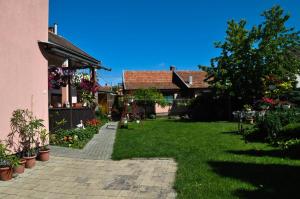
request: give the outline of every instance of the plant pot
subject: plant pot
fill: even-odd
[[[39,153],[38,159],[41,161],[48,161],[50,157],[49,156],[50,154],[50,150],[42,150],[44,151],[40,150]]]
[[[25,167],[26,168],[33,168],[35,166],[36,160],[36,156],[31,156],[33,157],[23,157],[25,158],[22,158],[26,160]]]
[[[3,181],[7,181],[12,179],[12,177],[13,171],[11,167],[3,167],[5,168],[0,168],[0,179]]]
[[[18,166],[14,167],[13,169],[14,173],[16,173],[20,174],[24,173],[26,161],[25,159],[21,159]]]
[[[75,103],[75,108],[82,108],[82,103]]]

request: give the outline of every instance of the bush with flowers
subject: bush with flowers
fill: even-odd
[[[89,75],[85,73],[79,72],[77,72],[73,75],[72,80],[72,84],[78,89],[80,89],[80,85],[83,79],[88,80],[90,80],[90,75]]]
[[[87,120],[86,123],[87,126],[96,126],[96,127],[101,125],[101,121],[98,119],[90,119],[92,120]]]
[[[77,89],[79,100],[81,102],[85,104],[90,107],[93,104],[94,100],[94,95],[97,91],[99,86],[98,85],[98,84],[92,81],[90,75],[81,72],[77,72],[73,77],[72,79],[72,83]]]
[[[274,144],[288,139],[287,134],[283,133],[286,126],[293,124],[297,122],[297,115],[296,111],[293,107],[292,104],[285,100],[284,101],[279,99],[273,99],[269,97],[264,97],[255,103],[255,109],[258,110],[258,113],[255,120],[255,124],[252,129],[246,131],[245,135],[247,139],[253,139],[253,138],[266,140]]]

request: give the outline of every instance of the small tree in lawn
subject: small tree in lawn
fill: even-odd
[[[251,104],[256,99],[260,99],[261,97],[271,95],[270,90],[279,89],[279,93],[292,85],[300,71],[300,62],[298,53],[300,42],[299,32],[293,30],[295,28],[287,28],[285,24],[289,18],[280,6],[276,6],[264,12],[263,11],[264,22],[247,30],[245,19],[238,22],[233,20],[229,21],[225,41],[216,43],[216,47],[221,49],[221,55],[211,60],[212,67],[206,68],[201,68],[207,71],[213,77],[211,83],[212,87],[217,91],[217,95],[231,96],[240,100],[242,104]],[[277,81],[279,85],[267,85],[271,77]],[[285,88],[281,89],[282,85]]]
[[[133,94],[134,99],[138,105],[142,106],[144,109],[144,113],[146,117],[148,115],[147,111],[147,107],[150,106],[155,106],[155,104],[159,104],[160,106],[165,107],[167,104],[167,102],[162,93],[160,93],[157,89],[153,88],[148,88],[150,89],[140,89],[136,90]]]

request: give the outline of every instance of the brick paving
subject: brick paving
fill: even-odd
[[[0,180],[0,198],[25,198],[23,199],[48,198],[52,199],[59,198],[72,198],[76,199],[81,198],[94,199],[110,199],[114,198],[121,199],[151,199],[172,199],[176,198],[176,193],[172,186],[174,182],[177,165],[173,159],[164,158],[156,159],[135,159],[116,161],[109,160],[112,152],[116,129],[114,127],[116,124],[111,124],[110,128],[102,127],[100,133],[94,136],[94,137],[83,150],[58,147],[52,147],[51,156],[49,162],[37,162],[37,165],[32,169],[26,169],[24,174],[17,176],[10,181],[4,182]]]
[[[144,198],[171,199],[176,197],[176,192],[171,188],[174,181],[176,169],[176,163],[171,159],[139,159],[115,161],[109,160],[93,160],[52,156],[48,162],[37,162],[37,165],[32,169],[26,169],[25,173],[7,182],[0,182],[0,198],[10,199],[11,198],[49,198],[53,199],[58,198],[97,198],[102,199],[106,198],[131,199]]]

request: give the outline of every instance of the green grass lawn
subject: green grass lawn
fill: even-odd
[[[241,136],[236,133],[237,127],[236,123],[218,122],[183,122],[165,119],[156,119],[158,120],[146,121],[141,124],[130,124],[128,129],[119,129],[114,147],[113,160],[141,157],[172,157],[178,162],[178,168],[174,187],[178,194],[178,198],[296,198],[300,197],[299,193],[300,185],[300,158],[295,157],[292,159],[284,158],[279,150],[263,143],[245,143]]]

